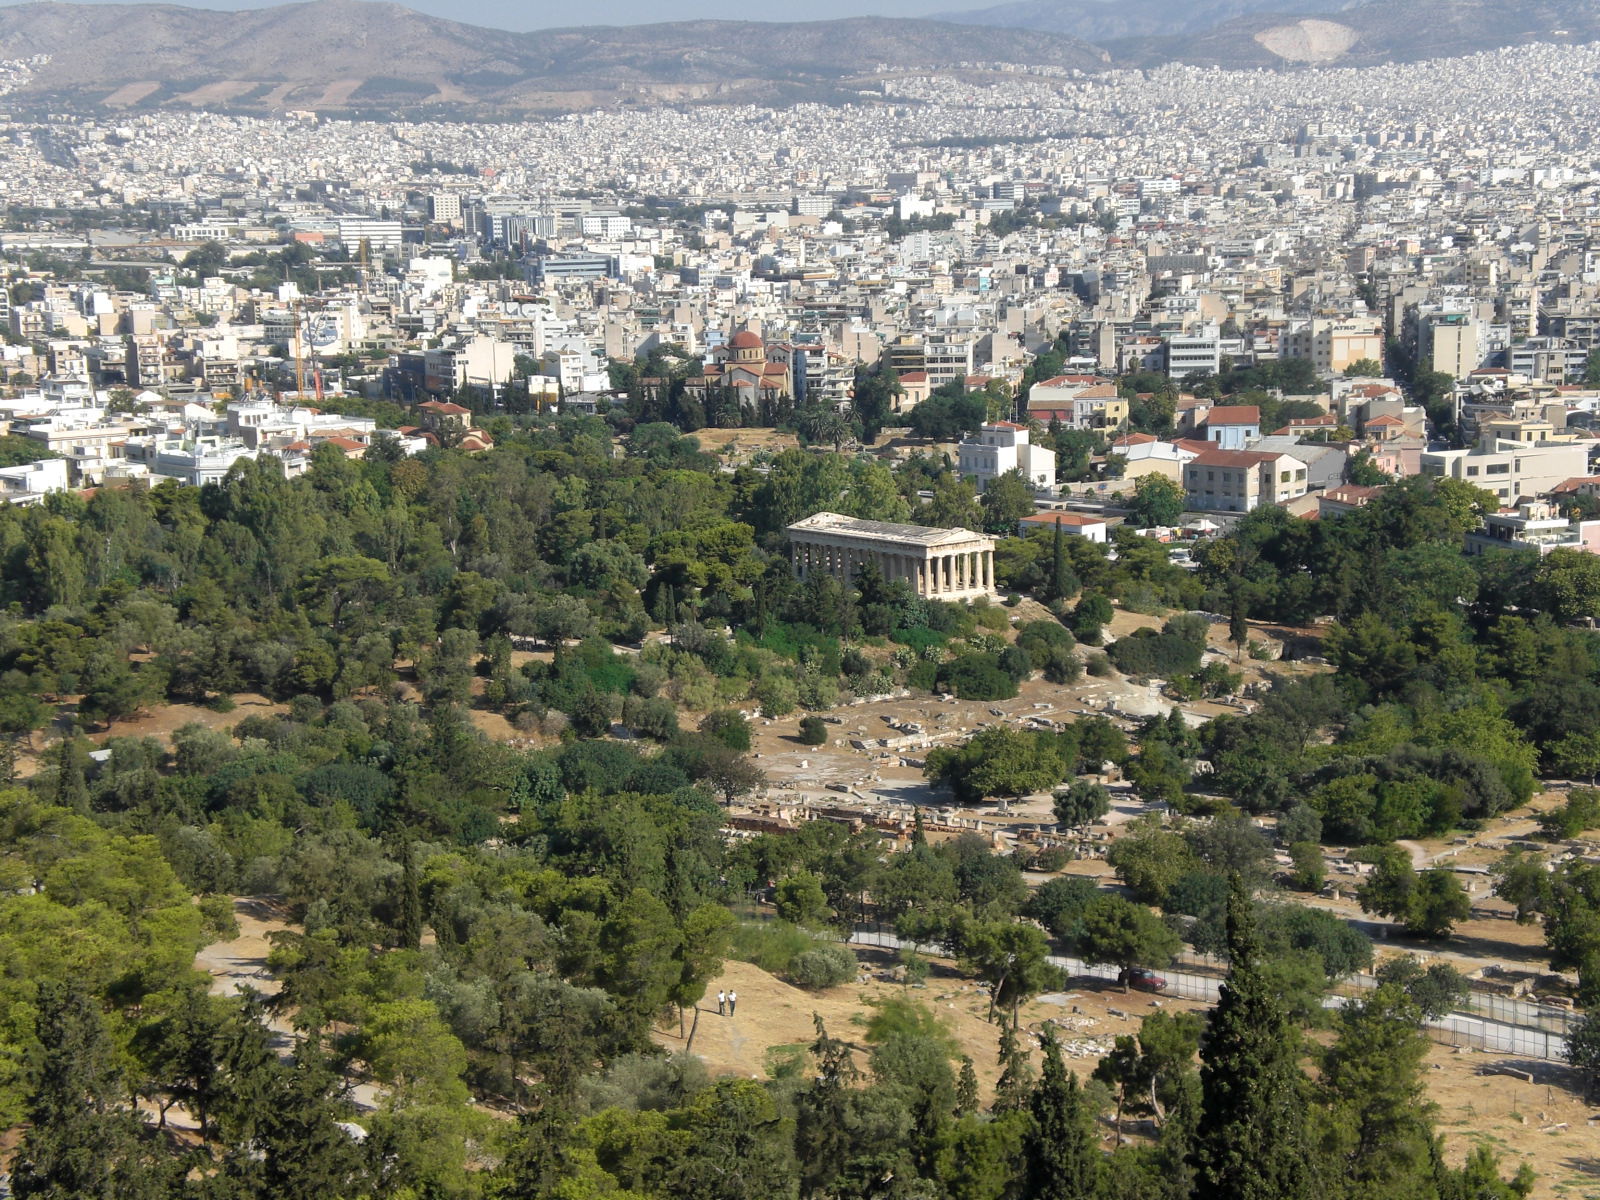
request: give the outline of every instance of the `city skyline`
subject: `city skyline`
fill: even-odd
[[[677,0],[665,5],[642,0],[597,0],[577,11],[560,6],[528,5],[516,0],[469,0],[465,3],[452,3],[447,0],[417,0],[404,6],[435,17],[517,32],[589,26],[627,26],[697,20],[750,20],[780,22],[842,19],[851,17],[930,18],[936,13],[958,11],[965,7],[957,0],[874,0],[865,6],[852,0],[819,0],[802,11],[773,0],[759,0],[731,12],[727,5],[709,0]],[[289,6],[306,0],[261,3],[248,0],[214,0],[171,6],[228,12]],[[123,0],[80,0],[86,4],[127,6]],[[16,7],[34,0],[5,0],[0,7]]]

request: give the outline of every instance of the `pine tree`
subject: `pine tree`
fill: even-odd
[[[1169,1108],[1161,1125],[1157,1144],[1151,1152],[1155,1178],[1160,1181],[1160,1190],[1144,1200],[1189,1200],[1196,1195],[1195,1186],[1196,1173],[1193,1163],[1197,1126],[1201,1111],[1201,1091],[1198,1075],[1191,1070],[1178,1084],[1179,1096]]]
[[[1241,880],[1235,874],[1227,909],[1227,940],[1231,969],[1211,1018],[1201,1054],[1202,1111],[1196,1134],[1195,1164],[1198,1172],[1198,1193],[1210,1200],[1298,1200],[1311,1194],[1311,1176],[1304,1117],[1306,1083],[1295,1060],[1297,1038],[1281,1002],[1264,979],[1259,966],[1260,945],[1250,898]]]
[[[1044,1059],[1041,1077],[1030,1098],[1031,1129],[1025,1145],[1028,1180],[1027,1195],[1033,1200],[1088,1200],[1095,1195],[1101,1168],[1101,1155],[1094,1135],[1093,1114],[1074,1073],[1069,1075],[1063,1066],[1059,1044],[1052,1030],[1044,1034]]]
[[[123,1101],[123,1088],[115,1067],[116,1053],[93,999],[77,985],[50,982],[39,985],[37,1033],[43,1053],[28,1113],[30,1126],[12,1166],[12,1194],[19,1200],[152,1200],[170,1193],[172,1170],[151,1153],[142,1123]]]
[[[263,1060],[256,1056],[253,1037],[241,1061],[243,1068],[230,1083],[237,1093],[227,1107],[232,1119],[225,1123],[225,1149],[216,1190],[223,1196],[271,1197],[275,1200],[316,1200],[366,1192],[364,1151],[340,1126],[341,1106],[337,1099],[342,1084],[315,1038],[302,1039],[296,1046],[292,1065],[273,1057]],[[393,1147],[370,1143],[365,1149],[386,1165],[398,1160],[385,1156]]]
[[[975,1072],[973,1061],[970,1056],[963,1055],[956,1090],[956,1115],[967,1116],[976,1112],[979,1105],[978,1081]]]
[[[1350,1200],[1377,1200],[1389,1197],[1425,1196],[1431,1191],[1433,1132],[1431,1118],[1434,1107],[1426,1101],[1419,1073],[1429,1045],[1420,1027],[1421,1014],[1396,983],[1386,983],[1361,1002],[1342,1009],[1340,1037],[1324,1056],[1320,1082],[1328,1100],[1328,1120],[1322,1144],[1334,1159],[1337,1174],[1346,1181]]]

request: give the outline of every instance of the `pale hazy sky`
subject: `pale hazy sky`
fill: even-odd
[[[817,20],[865,15],[908,17],[987,6],[998,0],[811,0],[803,5],[777,0],[746,0],[742,4],[715,0],[586,0],[572,5],[540,0],[398,0],[416,10],[477,25],[516,30],[602,24],[621,25],[699,19],[725,19],[787,21]],[[190,0],[186,7],[232,10],[265,6],[258,0]],[[122,0],[79,0],[83,2],[126,2]]]

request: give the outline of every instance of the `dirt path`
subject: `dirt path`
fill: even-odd
[[[210,992],[215,995],[234,995],[240,986],[247,986],[266,996],[276,996],[281,990],[281,982],[270,974],[266,961],[271,950],[270,933],[295,929],[276,902],[261,897],[242,897],[234,899],[234,913],[240,929],[238,937],[204,946],[197,954],[194,966],[212,977]],[[279,1057],[290,1057],[296,1033],[285,1014],[274,1012],[267,1016],[266,1024],[272,1034],[271,1045]],[[382,1092],[371,1083],[357,1082],[350,1087],[350,1097],[358,1110],[369,1111],[379,1106]]]

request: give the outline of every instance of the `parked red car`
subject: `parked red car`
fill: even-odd
[[[1152,992],[1160,992],[1165,990],[1168,984],[1165,978],[1148,969],[1136,967],[1124,971],[1120,979],[1123,984],[1136,990]]]

